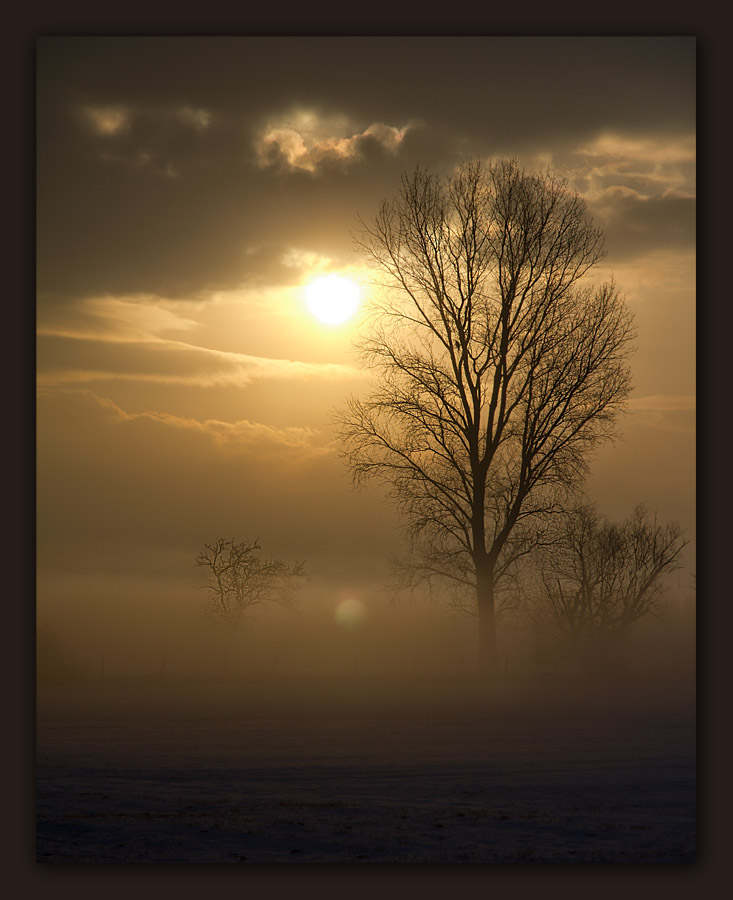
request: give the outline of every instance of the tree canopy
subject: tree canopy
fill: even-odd
[[[617,523],[601,516],[593,503],[584,503],[575,507],[564,520],[555,540],[539,556],[539,586],[534,599],[556,628],[568,638],[572,650],[582,663],[590,667],[602,666],[638,621],[658,611],[665,589],[665,576],[679,567],[679,557],[686,543],[679,525],[673,522],[661,523],[644,505],[638,505],[629,517]]]
[[[614,283],[591,286],[586,274],[604,256],[602,232],[589,221],[584,201],[553,174],[528,174],[512,159],[488,163],[470,161],[445,180],[421,167],[403,178],[398,196],[382,202],[373,223],[366,225],[358,242],[381,287],[360,350],[375,376],[373,392],[363,398],[350,398],[337,417],[345,456],[357,486],[372,478],[384,484],[405,517],[411,542],[410,569],[418,578],[446,578],[472,590],[478,612],[481,668],[493,669],[496,663],[495,589],[515,561],[532,547],[545,516],[559,509],[587,472],[590,451],[615,435],[616,419],[630,391],[629,357],[633,332],[632,318]]]
[[[255,607],[270,603],[275,603],[284,607],[291,607],[295,604],[298,579],[305,577],[305,566],[301,562],[289,564],[278,558],[261,556],[259,541],[239,541],[220,538],[212,544],[206,544],[196,559],[196,565],[210,570],[206,587],[208,594],[208,611],[215,621],[234,631],[239,628],[246,614]]]

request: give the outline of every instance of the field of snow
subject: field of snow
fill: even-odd
[[[133,688],[110,683],[56,690],[39,700],[37,731],[37,860],[48,863],[560,863],[578,862],[689,863],[696,859],[695,704],[651,697],[639,702],[587,692],[582,698],[564,699],[548,688],[538,694],[507,693],[487,698],[423,689],[419,700],[385,690],[378,697],[344,682],[327,697],[312,684],[278,696],[245,695],[230,685],[209,695],[190,685],[140,682]]]

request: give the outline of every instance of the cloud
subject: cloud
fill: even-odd
[[[298,427],[280,428],[248,420],[240,420],[232,422],[213,419],[199,420],[195,418],[178,416],[163,412],[149,411],[134,413],[127,412],[109,398],[100,397],[96,392],[88,389],[66,389],[40,387],[38,399],[53,400],[62,397],[76,396],[86,402],[97,406],[104,412],[107,423],[149,423],[209,437],[220,446],[239,447],[247,446],[273,449],[275,447],[295,449],[319,454],[333,452],[327,447],[315,447],[314,443],[319,434],[317,429]]]
[[[695,197],[696,139],[694,134],[658,135],[644,136],[603,133],[573,150],[561,163],[572,184],[591,203],[602,203],[615,195],[647,200],[672,197],[690,200]]]
[[[55,313],[54,307],[44,308],[39,318],[37,330],[38,335],[86,339],[129,341],[143,341],[173,332],[190,331],[198,327],[200,323],[188,315],[201,305],[194,302],[177,301],[149,294],[115,297],[89,297],[71,304],[60,313]]]
[[[571,189],[578,191],[587,202],[589,211],[606,233],[608,249],[616,262],[660,250],[678,252],[682,247],[694,250],[696,203],[696,140],[694,132],[652,133],[601,131],[589,139],[572,141],[531,158],[530,168],[542,169],[550,167],[566,178]]]
[[[203,107],[188,105],[148,105],[139,103],[124,105],[90,104],[76,109],[82,120],[95,137],[104,139],[104,145],[97,148],[98,158],[104,163],[133,169],[166,178],[176,178],[201,166],[204,161],[200,139],[213,125],[214,117],[211,111]]]
[[[694,135],[688,134],[669,136],[650,136],[646,137],[632,136],[610,133],[602,133],[590,142],[579,148],[578,154],[597,161],[618,171],[623,171],[629,167],[640,166],[648,171],[650,167],[658,174],[666,172],[667,175],[681,165],[694,163],[696,158],[696,140]]]
[[[671,195],[645,198],[627,189],[620,188],[607,191],[603,198],[590,205],[590,210],[599,221],[605,232],[609,249],[616,259],[644,256],[656,251],[665,252],[669,255],[683,251],[694,251],[696,239],[696,203],[694,199]]]
[[[280,165],[289,170],[300,170],[314,173],[322,166],[330,162],[356,162],[362,160],[373,147],[396,155],[413,122],[399,128],[376,121],[360,132],[354,132],[353,127],[345,117],[324,117],[315,112],[299,109],[284,116],[270,121],[260,133],[254,143],[260,167]]]
[[[226,385],[245,386],[257,380],[322,379],[338,381],[359,376],[355,369],[342,364],[301,362],[297,360],[271,358],[209,349],[178,341],[158,339],[140,340],[74,336],[42,333],[39,337],[39,360],[38,385],[46,387],[57,385],[93,382],[103,380],[116,380],[209,387]]]
[[[99,104],[88,104],[79,108],[83,118],[95,133],[104,136],[121,136],[134,126],[142,130],[156,130],[161,133],[167,128],[177,125],[182,125],[199,133],[205,132],[213,123],[214,117],[211,111],[203,107],[186,104],[181,105],[153,106],[138,104],[119,105]]]
[[[294,247],[289,247],[282,255],[280,261],[287,269],[308,270],[326,270],[332,262],[331,258],[309,251]]]
[[[98,135],[105,137],[109,137],[122,134],[129,129],[131,121],[131,114],[127,108],[111,106],[87,106],[82,109],[82,113],[89,127]]]
[[[189,126],[199,133],[206,131],[212,124],[212,115],[208,110],[201,108],[194,108],[190,106],[183,106],[177,112],[177,116],[180,121]]]
[[[696,143],[694,134],[650,135],[644,136],[604,132],[555,158],[555,165],[587,202],[589,211],[605,231],[609,251],[617,261],[649,254],[655,250],[679,252],[683,248],[694,250],[696,225],[695,176]]]

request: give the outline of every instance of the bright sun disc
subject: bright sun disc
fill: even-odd
[[[310,310],[318,319],[327,324],[339,324],[345,321],[353,315],[359,305],[360,293],[358,285],[350,279],[334,274],[317,277],[305,289],[306,300]]]

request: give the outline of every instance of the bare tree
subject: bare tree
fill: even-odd
[[[642,505],[637,506],[630,517],[619,523],[614,523],[600,516],[594,504],[581,504],[570,512],[556,541],[540,555],[540,586],[536,598],[560,633],[568,638],[573,652],[586,668],[603,669],[634,625],[641,619],[657,612],[665,587],[664,576],[679,567],[679,557],[686,543],[679,525],[672,523],[663,524]]]
[[[219,539],[213,544],[204,544],[204,550],[196,557],[196,564],[210,570],[206,588],[208,592],[208,611],[216,621],[234,633],[238,631],[246,614],[254,607],[274,602],[284,607],[294,607],[298,580],[305,576],[305,565],[301,562],[290,565],[278,558],[260,556],[260,545],[258,541],[247,542]]]
[[[372,310],[368,335],[361,344],[364,359],[377,376],[374,392],[363,400],[351,398],[337,416],[345,455],[357,487],[370,478],[385,484],[410,525],[412,572],[426,579],[447,579],[471,592],[478,617],[480,671],[496,670],[496,591],[512,564],[541,537],[542,520],[585,475],[589,451],[614,435],[614,422],[631,388],[627,360],[633,333],[632,319],[613,283],[591,288],[583,277],[604,255],[602,233],[587,219],[585,203],[554,175],[526,174],[514,160],[491,163],[470,162],[445,181],[419,167],[404,177],[397,198],[383,202],[373,223],[365,227],[359,243],[384,289]]]

